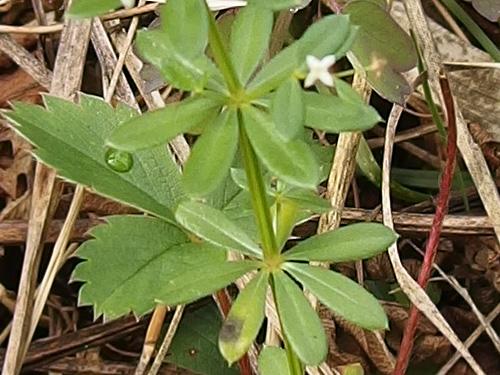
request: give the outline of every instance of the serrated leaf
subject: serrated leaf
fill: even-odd
[[[215,115],[219,109],[220,104],[217,100],[202,96],[184,100],[180,102],[173,103],[163,108],[134,117],[124,122],[115,130],[112,133],[108,140],[108,144],[118,149],[129,151],[134,151],[165,144],[179,134],[186,132],[190,129],[200,125],[209,118]]]
[[[280,270],[273,273],[275,299],[283,331],[294,351],[303,363],[313,366],[318,365],[325,360],[328,348],[326,336],[320,320],[315,310],[313,310],[309,302],[305,297],[302,290],[282,271]]]
[[[178,222],[184,227],[200,237],[213,244],[229,250],[235,250],[247,255],[254,257],[261,257],[262,252],[258,245],[250,239],[248,235],[228,218],[220,211],[204,204],[196,202],[185,201],[180,204],[177,209],[175,215]]]
[[[230,39],[230,47],[233,64],[242,84],[245,85],[264,55],[267,49],[273,25],[273,13],[268,9],[257,6],[248,6],[240,10],[233,23]]]
[[[207,126],[204,132],[196,142],[184,169],[183,180],[186,191],[193,196],[203,196],[214,190],[224,179],[228,175],[229,169],[233,162],[238,144],[238,124],[236,111],[232,110],[226,110],[211,124]]]
[[[229,368],[224,359],[219,352],[217,343],[219,331],[222,324],[222,320],[219,312],[216,306],[212,303],[195,310],[187,310],[184,314],[174,337],[165,361],[198,374],[209,375],[238,375],[239,371],[235,367]]]
[[[188,303],[210,294],[225,287],[247,273],[255,270],[259,268],[262,263],[253,261],[247,261],[227,262],[222,263],[218,262],[209,262],[192,267],[176,277],[161,285],[156,285],[157,302],[171,306]]]
[[[258,364],[259,370],[261,375],[290,375],[290,370],[288,365],[288,361],[286,353],[284,349],[277,347],[269,346],[265,346],[261,352],[258,359]]]
[[[292,140],[298,136],[303,128],[305,116],[305,107],[303,99],[303,91],[297,79],[291,78],[280,85],[273,95],[271,102],[271,114],[277,130],[285,140]]]
[[[294,140],[286,142],[281,138],[275,127],[269,115],[256,108],[250,106],[243,109],[243,123],[249,139],[258,157],[266,167],[271,172],[284,181],[292,185],[311,189],[315,189],[319,179],[318,167],[317,162],[313,154],[308,145],[300,140]]]
[[[13,124],[18,132],[35,145],[35,155],[45,163],[55,168],[61,176],[69,180],[88,186],[103,195],[131,205],[145,211],[173,221],[171,210],[184,196],[180,182],[180,174],[176,165],[163,146],[133,154],[134,164],[128,173],[117,173],[106,164],[105,157],[106,149],[105,142],[113,131],[122,123],[133,118],[137,113],[131,109],[122,105],[114,109],[99,98],[81,94],[79,105],[62,99],[48,96],[44,97],[46,108],[29,104],[21,103],[14,104],[13,110],[4,112],[3,116]]]
[[[416,52],[411,39],[397,23],[392,19],[387,11],[372,1],[356,0],[349,3],[344,9],[346,13],[350,15],[352,23],[359,26],[358,35],[352,47],[352,51],[359,62],[366,70],[368,81],[378,93],[389,100],[403,105],[406,97],[411,91],[410,86],[400,73],[411,69],[416,66],[417,60]]]
[[[265,316],[265,304],[269,273],[266,271],[260,271],[244,289],[242,290],[233,304],[229,313],[221,329],[219,336],[219,347],[222,354],[227,361],[231,364],[240,359],[248,350],[256,338]]]
[[[374,108],[364,103],[357,103],[344,99],[339,96],[328,95],[311,92],[305,92],[303,97],[305,102],[306,110],[305,122],[307,126],[332,133],[337,133],[349,131],[363,131],[369,129],[382,119]]]
[[[100,15],[113,10],[121,6],[122,4],[120,0],[74,0],[65,15],[68,17],[77,18],[84,18],[96,16]]]
[[[169,42],[169,44],[185,57],[189,59],[197,57],[204,52],[208,41],[208,17],[204,0],[174,0],[166,2],[166,5],[162,7],[160,12],[162,34]]]
[[[292,260],[327,261],[332,262],[344,262],[365,259],[372,257],[386,250],[390,245],[396,241],[397,235],[389,228],[377,223],[357,223],[311,237],[306,240],[301,242],[285,254],[285,259]]]
[[[208,264],[225,264],[225,252],[212,246],[189,243],[186,235],[178,228],[159,219],[143,216],[117,216],[108,218],[108,223],[95,227],[90,234],[94,239],[85,242],[78,250],[77,255],[85,261],[77,266],[72,279],[86,282],[80,290],[79,304],[84,305],[90,304],[94,306],[94,314],[96,318],[102,314],[109,320],[126,314],[132,311],[138,315],[142,315],[154,308],[156,299],[161,296],[159,285],[167,284],[172,280],[190,270]]]
[[[375,330],[388,328],[388,321],[384,311],[377,299],[357,283],[339,273],[320,267],[311,266],[307,264],[303,264],[288,262],[284,264],[284,268],[306,288],[317,297],[325,305],[337,314],[347,320],[367,329]]]

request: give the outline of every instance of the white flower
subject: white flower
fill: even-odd
[[[215,11],[233,8],[238,7],[242,7],[246,5],[248,3],[244,0],[206,0],[206,1],[208,5],[211,10]],[[149,0],[152,2],[160,3],[164,3],[167,1],[163,0]],[[131,0],[122,0],[122,2],[129,1]]]
[[[310,87],[318,80],[324,84],[328,86],[333,86],[333,78],[329,72],[329,68],[334,65],[336,61],[336,57],[333,55],[328,55],[324,57],[320,60],[314,56],[308,55],[306,58],[306,63],[308,67],[309,71],[305,79],[304,87]]]
[[[135,0],[121,0],[122,5],[126,8],[131,8],[135,6]]]

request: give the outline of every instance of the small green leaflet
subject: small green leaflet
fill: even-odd
[[[79,305],[93,305],[95,318],[103,314],[108,319],[116,318],[132,311],[138,315],[142,315],[154,308],[156,299],[161,296],[159,285],[168,285],[171,280],[183,275],[191,269],[196,269],[207,264],[216,264],[223,265],[225,261],[225,252],[212,246],[189,243],[187,237],[180,229],[159,219],[143,216],[117,216],[109,218],[107,223],[96,227],[91,231],[92,240],[86,241],[78,250],[77,256],[85,260],[76,267],[72,279],[85,282],[80,290]]]
[[[271,114],[277,130],[284,139],[288,141],[293,139],[300,135],[303,129],[305,114],[305,108],[302,89],[298,81],[294,78],[290,78],[279,86],[272,97],[271,106]]]
[[[12,123],[17,131],[35,145],[34,154],[45,163],[56,169],[62,177],[89,187],[103,195],[128,204],[150,213],[173,221],[171,210],[184,196],[181,186],[179,169],[163,147],[158,147],[133,154],[134,165],[128,173],[117,173],[106,164],[105,156],[107,149],[105,142],[113,131],[122,123],[133,118],[138,114],[128,107],[121,105],[114,109],[99,98],[81,94],[78,104],[51,96],[44,96],[45,107],[23,103],[14,103],[12,111],[3,111],[3,116]]]
[[[388,328],[388,321],[384,311],[377,299],[357,283],[339,273],[320,267],[311,266],[306,264],[287,262],[283,266],[292,276],[302,283],[304,287],[316,296],[319,300],[333,311],[345,319],[364,328],[374,330]]]
[[[259,369],[261,375],[290,375],[290,370],[288,364],[287,356],[285,350],[281,348],[270,346],[265,346],[262,350],[259,356],[258,363]]]
[[[70,9],[66,12],[66,16],[74,18],[83,18],[96,16],[113,10],[121,6],[122,4],[120,0],[73,0]]]
[[[312,308],[302,291],[291,278],[287,276],[282,270],[273,272],[274,290],[277,307],[282,327],[293,349],[302,362],[308,365],[319,365],[326,357],[328,348],[326,336],[320,320],[316,312]]]
[[[185,201],[178,206],[175,216],[178,222],[184,227],[203,239],[217,246],[230,250],[235,250],[247,255],[254,257],[261,257],[262,252],[258,245],[250,239],[250,237],[239,227],[228,218],[227,218],[223,212],[201,203],[195,202]]]
[[[289,251],[285,253],[285,258],[291,260],[325,261],[334,262],[344,262],[365,259],[372,257],[386,250],[397,239],[397,235],[389,228],[381,224],[375,223],[357,223],[311,237],[295,246]]]
[[[219,348],[225,359],[231,364],[240,359],[247,351],[256,338],[265,316],[265,304],[269,273],[266,271],[260,271],[244,289],[242,290],[233,304],[220,332],[219,339]]]

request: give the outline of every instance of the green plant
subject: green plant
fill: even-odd
[[[327,340],[319,319],[304,295],[299,283],[338,315],[367,329],[387,329],[387,318],[377,300],[356,283],[335,271],[307,264],[312,261],[341,262],[369,258],[383,251],[396,240],[396,235],[383,225],[369,223],[356,224],[312,237],[284,252],[284,246],[294,226],[308,214],[328,212],[329,204],[315,193],[321,177],[319,164],[311,146],[314,142],[305,126],[332,133],[367,130],[380,120],[378,113],[362,101],[347,83],[331,77],[326,69],[335,60],[345,55],[355,38],[357,29],[344,14],[326,16],[311,26],[302,37],[266,62],[266,52],[273,25],[273,10],[297,6],[296,0],[252,0],[234,19],[228,46],[203,0],[170,0],[161,10],[162,25],[159,29],[139,32],[136,46],[144,58],[157,67],[172,87],[192,93],[178,103],[139,116],[123,105],[113,109],[97,98],[81,95],[79,105],[45,96],[46,109],[21,103],[3,115],[36,146],[35,155],[69,179],[92,187],[102,194],[138,207],[154,216],[129,216],[113,217],[92,231],[93,238],[81,246],[77,254],[85,260],[75,268],[74,279],[85,282],[80,291],[80,303],[94,305],[95,316],[117,317],[132,311],[139,315],[150,311],[156,303],[171,305],[189,303],[228,285],[247,273],[253,278],[240,292],[220,332],[219,347],[227,362],[232,363],[244,355],[256,337],[264,319],[265,298],[268,288],[272,290],[282,329],[287,361],[283,368],[294,374],[302,374],[304,365],[316,365],[324,361],[327,351]],[[173,137],[196,130],[199,136],[181,175],[163,146]],[[335,86],[336,96],[327,91],[304,91],[299,81],[308,77]],[[260,365],[269,366],[269,356],[283,356],[280,350],[268,350]],[[226,251],[240,253],[241,261],[227,261]],[[314,76],[308,70],[306,59],[315,65]],[[237,200],[238,216],[228,208]],[[254,224],[258,231],[247,231]]]

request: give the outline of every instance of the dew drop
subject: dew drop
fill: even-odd
[[[108,166],[115,171],[120,173],[124,173],[130,171],[133,165],[133,158],[132,154],[128,153],[129,152],[117,150],[113,148],[108,148],[105,154],[105,161]]]

